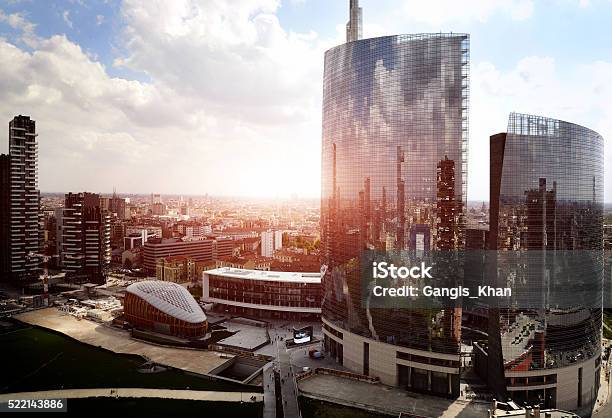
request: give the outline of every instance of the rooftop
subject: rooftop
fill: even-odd
[[[163,281],[152,280],[133,283],[126,288],[126,291],[135,295],[143,299],[156,308],[167,314],[184,321],[191,323],[200,323],[206,321],[206,316],[196,301],[186,288],[176,283]]]
[[[302,283],[321,283],[321,277],[320,273],[283,272],[277,271],[268,271],[252,270],[224,267],[205,271],[206,274],[212,274],[216,275],[243,279],[275,281]]]

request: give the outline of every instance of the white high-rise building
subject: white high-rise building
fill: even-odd
[[[274,235],[273,231],[269,230],[261,232],[261,255],[265,257],[272,257],[274,249]]]
[[[283,247],[282,240],[283,233],[281,230],[277,230],[275,231],[274,232],[274,250],[277,250],[282,248]]]

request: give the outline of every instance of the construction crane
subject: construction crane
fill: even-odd
[[[57,254],[53,255],[49,255],[41,254],[33,252],[29,252],[25,257],[29,260],[33,258],[37,258],[42,259],[43,265],[43,274],[40,278],[43,282],[43,302],[44,306],[49,306],[49,295],[48,272],[48,261],[52,258],[60,257]]]

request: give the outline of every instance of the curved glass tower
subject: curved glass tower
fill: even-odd
[[[361,299],[360,258],[364,250],[416,250],[457,249],[463,247],[466,194],[468,120],[469,36],[464,34],[422,34],[391,36],[354,41],[329,49],[325,55],[323,102],[321,228],[322,232],[322,264],[324,295],[322,313],[326,350],[342,364],[355,371],[380,377],[384,383],[447,395],[458,394],[459,355],[461,312],[455,309],[432,312],[401,309],[370,309]]]
[[[589,414],[597,396],[601,348],[603,245],[603,138],[594,131],[578,125],[544,117],[512,113],[509,119],[508,132],[491,136],[491,249],[497,250],[498,281],[517,289],[517,297],[508,305],[500,306],[499,314],[489,316],[498,330],[490,334],[489,357],[497,356],[499,360],[494,360],[504,372],[490,381],[493,386],[500,382],[514,401],[578,411]]]

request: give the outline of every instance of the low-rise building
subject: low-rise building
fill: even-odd
[[[213,248],[214,240],[209,240],[185,241],[174,239],[149,239],[144,245],[144,267],[149,274],[156,273],[157,260],[161,258],[172,256],[184,256],[191,257],[197,263],[204,265],[209,265],[213,260]]]
[[[196,301],[186,288],[176,283],[151,280],[153,281],[143,281],[132,284],[127,287],[124,302],[124,314],[127,321],[135,328],[185,338],[200,338],[206,334],[208,325],[206,316]]]
[[[182,283],[195,280],[197,277],[197,265],[193,258],[185,256],[171,256],[169,257],[159,258],[156,263],[156,277],[158,280],[178,283]]]
[[[128,249],[122,252],[122,256],[121,263],[123,267],[130,268],[138,268],[142,266],[143,258],[143,251],[141,247],[134,248]]]
[[[202,300],[207,303],[213,303],[213,309],[222,312],[228,312],[250,317],[280,318],[298,320],[311,320],[320,317],[322,294],[320,273],[305,273],[249,270],[225,267],[203,272],[203,295]]]
[[[266,271],[270,270],[273,259],[271,258],[248,254],[249,255],[233,256],[221,257],[215,260],[215,264],[216,268],[231,268],[253,270],[257,270]]]

